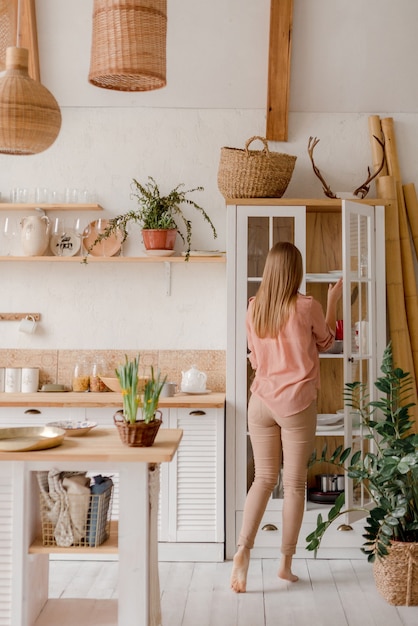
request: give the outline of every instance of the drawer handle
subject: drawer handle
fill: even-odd
[[[268,523],[269,524],[265,524],[262,528],[262,531],[277,531],[278,529],[274,524]]]
[[[191,410],[189,414],[192,415],[201,416],[206,414],[206,412],[202,410],[193,410],[192,412]]]
[[[353,529],[351,525],[345,524],[341,524],[337,527],[337,531],[352,531]]]
[[[31,408],[33,409],[28,409],[24,411],[24,414],[41,414],[41,411],[37,409]]]

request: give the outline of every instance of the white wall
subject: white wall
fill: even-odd
[[[62,129],[56,142],[46,152],[30,157],[0,156],[0,190],[4,199],[13,186],[42,186],[62,190],[67,186],[95,190],[107,217],[136,206],[130,197],[130,183],[133,176],[143,181],[151,174],[166,192],[181,182],[188,188],[203,185],[204,191],[194,197],[210,213],[220,236],[215,242],[203,220],[194,220],[193,248],[225,249],[225,203],[216,186],[220,146],[242,147],[248,137],[265,134],[269,19],[270,0],[168,0],[167,88],[146,93],[128,94],[98,89],[88,84],[91,31],[92,0],[36,0],[42,82],[53,92],[62,109]],[[367,126],[369,114],[394,117],[403,181],[417,183],[415,156],[418,144],[418,82],[415,75],[418,46],[414,30],[418,17],[417,0],[314,0],[294,0],[292,71],[288,143],[271,143],[270,148],[298,156],[295,172],[286,194],[290,197],[322,197],[320,182],[314,177],[306,149],[309,136],[318,136],[321,140],[316,150],[317,163],[334,190],[352,190],[365,179],[371,158]],[[21,348],[87,348],[224,349],[226,345],[226,285],[224,265],[174,265],[171,296],[167,296],[163,264],[88,265],[23,262],[0,265],[0,311],[39,311],[42,315],[42,326],[34,336],[22,336],[15,323],[0,323],[0,346]],[[139,233],[126,252],[137,252],[141,245]]]

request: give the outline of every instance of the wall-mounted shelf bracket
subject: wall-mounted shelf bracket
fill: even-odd
[[[166,296],[170,296],[171,294],[171,263],[165,260],[164,265],[165,276],[166,286]]]

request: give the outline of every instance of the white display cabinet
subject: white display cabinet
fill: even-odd
[[[249,199],[228,202],[228,241],[227,252],[228,266],[227,409],[227,449],[232,452],[226,456],[226,485],[227,519],[226,552],[228,557],[233,555],[241,524],[245,498],[253,477],[253,465],[250,440],[247,431],[247,407],[253,373],[248,360],[245,321],[248,299],[256,294],[261,279],[268,250],[278,241],[290,241],[298,247],[303,256],[304,276],[301,292],[315,297],[326,308],[328,285],[343,276],[343,298],[336,317],[343,320],[344,328],[343,348],[341,353],[320,354],[321,389],[318,398],[318,414],[333,414],[344,407],[343,392],[345,383],[360,380],[367,383],[371,398],[375,392],[373,382],[377,376],[386,340],[385,265],[384,208],[373,201],[321,200]],[[277,557],[280,544],[282,493],[279,476],[255,541],[254,555]],[[349,410],[345,409],[343,425],[338,429],[331,427],[317,427],[317,449],[321,451],[324,443],[330,451],[341,445],[362,448],[367,445],[361,425],[356,425]],[[324,556],[362,556],[358,547],[364,542],[354,516],[344,520],[351,532],[329,531],[321,549]],[[304,522],[300,535],[297,554],[306,558],[314,555],[305,550],[307,534],[315,528],[318,511],[326,515],[330,504],[312,502],[307,498]],[[366,493],[345,477],[346,502],[367,505]],[[319,463],[309,471],[307,490],[314,490],[316,473],[335,473],[335,468]]]

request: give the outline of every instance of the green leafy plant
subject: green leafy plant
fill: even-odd
[[[363,485],[370,498],[371,506],[344,508],[345,502],[344,491],[338,497],[325,520],[319,513],[316,528],[306,539],[308,550],[317,552],[324,534],[329,526],[340,516],[351,511],[363,511],[367,513],[362,551],[366,554],[369,562],[386,556],[392,540],[402,542],[418,542],[418,435],[411,432],[413,422],[408,411],[415,403],[408,403],[413,383],[411,375],[393,365],[392,347],[390,342],[384,352],[381,368],[382,374],[374,383],[380,394],[378,400],[370,401],[366,384],[358,382],[346,383],[344,396],[345,404],[359,412],[368,439],[374,443],[369,450],[352,452],[351,448],[339,447],[328,457],[326,446],[319,458],[314,454],[310,462],[325,461],[347,472],[350,478]]]
[[[137,414],[140,407],[142,408],[142,416],[145,423],[149,423],[154,421],[160,395],[163,386],[166,380],[166,375],[163,379],[159,370],[156,376],[153,366],[151,366],[151,377],[146,381],[142,399],[138,389],[139,355],[130,361],[125,354],[125,362],[116,368],[115,372],[121,387],[123,403],[123,417],[125,422],[133,424],[137,421]]]
[[[204,209],[193,200],[187,197],[190,193],[203,190],[203,186],[187,190],[181,189],[184,185],[180,184],[163,197],[158,186],[153,177],[149,176],[147,182],[142,184],[134,178],[132,182],[132,196],[138,200],[138,208],[116,216],[110,219],[106,228],[94,241],[87,252],[92,249],[95,245],[113,234],[122,234],[122,243],[126,240],[128,233],[128,225],[132,223],[137,224],[143,229],[176,229],[186,246],[186,260],[189,260],[192,232],[192,222],[184,214],[182,208],[183,204],[191,206],[199,212],[212,229],[213,238],[217,238],[217,232],[209,216]],[[186,232],[183,234],[179,227],[178,220],[182,224]]]
[[[146,424],[154,421],[162,388],[166,380],[166,375],[161,380],[161,374],[159,370],[157,376],[155,376],[154,369],[151,365],[151,377],[145,384],[142,408],[142,415]]]
[[[127,355],[125,355],[125,362],[117,366],[115,372],[121,388],[123,403],[123,416],[126,423],[135,423],[137,419],[137,414],[140,403],[140,396],[138,392],[138,379],[139,355],[130,361]]]

